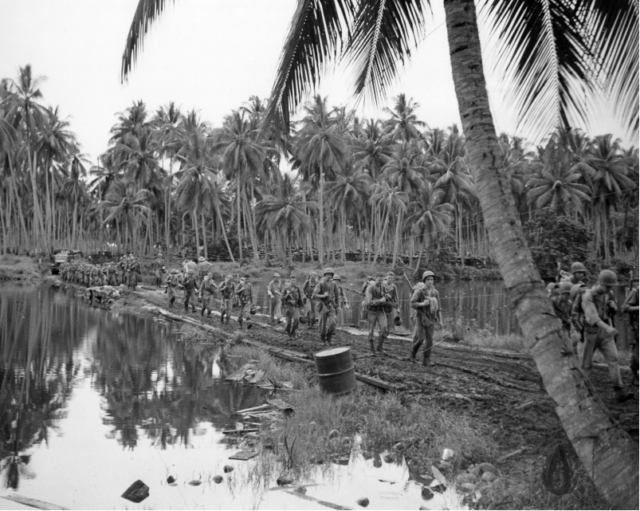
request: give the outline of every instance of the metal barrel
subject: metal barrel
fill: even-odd
[[[356,387],[355,371],[351,354],[349,347],[337,347],[320,352],[314,355],[319,383],[321,390],[327,393],[337,395],[344,394],[353,391]]]

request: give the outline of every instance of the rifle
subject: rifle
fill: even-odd
[[[340,285],[339,287],[344,290],[346,291],[350,291],[351,292],[359,295],[364,297],[366,295],[358,291],[348,288],[344,287]]]

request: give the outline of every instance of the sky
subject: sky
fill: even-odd
[[[173,100],[184,112],[193,109],[214,126],[220,125],[224,116],[238,108],[253,94],[265,99],[269,96],[283,45],[296,4],[295,0],[179,0],[167,3],[165,11],[146,38],[144,48],[128,81],[120,83],[121,56],[138,0],[0,0],[0,78],[16,78],[20,67],[31,64],[33,75],[47,77],[41,88],[46,106],[60,106],[61,116],[69,121],[91,163],[108,148],[109,129],[117,122],[117,114],[142,99],[151,112]],[[329,105],[357,106],[359,116],[386,116],[381,107],[393,105],[391,98],[402,92],[419,103],[418,116],[432,128],[443,128],[460,123],[449,61],[442,2],[432,2],[433,14],[429,18],[426,36],[390,90],[388,104],[376,108],[355,103],[351,95],[350,72],[338,68],[326,75],[318,92],[328,97]],[[494,118],[498,131],[516,134],[516,122],[513,111],[504,105],[505,84],[489,72],[488,87]],[[633,143],[613,117],[604,103],[594,115],[599,120],[590,135],[611,132],[626,144]]]

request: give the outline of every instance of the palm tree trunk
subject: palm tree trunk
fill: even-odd
[[[204,213],[202,210],[201,215],[201,221],[202,235],[204,250],[204,256],[208,261],[208,253],[206,237],[206,225]]]
[[[232,262],[235,263],[235,260],[226,235],[226,232],[221,213],[220,209],[218,204],[215,205],[216,215],[219,219],[221,231],[226,245],[226,246]]]
[[[380,241],[373,260],[373,264],[375,264],[377,260],[384,245],[384,238],[386,234],[388,223],[390,211],[390,207],[388,207],[385,216],[380,237]]]
[[[324,171],[322,163],[320,167],[319,200],[319,215],[318,238],[318,260],[321,266],[324,264]]]
[[[402,231],[402,226],[403,214],[400,209],[397,216],[395,237],[394,244],[392,264],[392,268],[395,269],[398,257],[400,246],[400,238]]]
[[[236,183],[237,205],[237,234],[239,250],[239,263],[242,267],[243,261],[242,241],[241,220],[241,198],[240,177],[238,173],[236,173]]]
[[[195,210],[195,207],[192,213],[192,222],[195,236],[196,240],[196,258],[198,258],[200,254],[199,253],[200,248],[199,233],[196,208]]]
[[[500,161],[500,151],[490,108],[483,71],[481,50],[474,0],[444,0],[453,77],[469,158],[469,164],[474,176],[485,221],[503,279],[530,352],[542,377],[544,385],[554,402],[558,416],[577,454],[599,491],[613,508],[635,509],[639,508],[638,493],[638,444],[616,424],[601,403],[592,396],[589,384],[579,367],[576,357],[566,357],[561,354],[564,348],[571,349],[561,334],[562,328],[560,320],[554,318],[553,309],[524,237],[507,177],[501,174],[494,162]]]
[[[259,254],[257,236],[256,222],[254,202],[255,202],[254,183],[253,178],[250,183],[251,189],[251,204],[247,206],[249,206],[251,222],[251,238],[253,250],[253,258],[254,262],[258,262],[259,258]],[[266,256],[266,250],[265,252],[265,258]]]

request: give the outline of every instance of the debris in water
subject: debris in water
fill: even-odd
[[[293,490],[297,493],[304,495],[307,493],[307,489],[303,486],[300,486]]]
[[[421,495],[423,499],[428,500],[432,499],[434,496],[434,492],[429,488],[425,486],[424,485],[421,491]]]
[[[363,507],[367,507],[368,506],[370,502],[368,498],[362,498],[358,500],[357,499],[357,504]]]
[[[172,476],[168,476],[167,481],[170,484],[175,482],[177,480]]]
[[[121,497],[126,499],[135,503],[139,503],[146,499],[149,495],[149,487],[140,480],[137,480],[123,493]]]
[[[188,483],[188,484],[192,486],[198,486],[202,484],[202,481],[198,480],[193,480]]]
[[[233,471],[234,469],[234,467],[227,465],[226,464],[223,468],[223,472],[225,473],[229,473]]]
[[[223,480],[223,477],[219,475],[215,475],[217,476],[214,476],[213,480],[216,484],[220,484]]]
[[[288,485],[293,484],[294,480],[291,476],[286,475],[282,474],[284,475],[279,476],[276,482],[278,486],[284,486]]]

